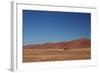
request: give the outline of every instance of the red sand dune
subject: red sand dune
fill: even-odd
[[[60,49],[63,48],[79,48],[90,47],[91,45],[91,41],[90,40],[85,38],[82,38],[80,39],[69,41],[62,42],[50,43],[39,44],[29,45],[22,47],[25,49],[48,49],[48,48],[52,49],[56,48]]]

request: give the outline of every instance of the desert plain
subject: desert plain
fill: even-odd
[[[91,59],[91,44],[90,40],[86,39],[77,39],[79,40],[75,40],[64,42],[49,43],[40,44],[36,45],[32,45],[24,46],[23,49],[23,61],[24,63],[31,62],[37,62],[52,61],[62,61],[67,60],[65,61],[70,60],[82,60]]]

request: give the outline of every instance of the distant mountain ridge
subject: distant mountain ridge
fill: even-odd
[[[80,38],[80,39],[68,41],[63,42],[49,43],[39,44],[35,44],[31,45],[23,46],[24,49],[49,49],[47,48],[51,49],[55,49],[54,48],[58,49],[69,48],[86,48],[84,47],[90,48],[91,46],[91,40],[86,38]]]

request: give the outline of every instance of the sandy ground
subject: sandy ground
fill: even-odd
[[[76,48],[72,49],[66,49],[68,50],[60,49],[23,49],[23,62],[35,62],[50,61],[56,61],[71,60],[78,60],[91,59],[91,49],[89,48]]]

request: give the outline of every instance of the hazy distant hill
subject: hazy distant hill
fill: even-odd
[[[49,49],[47,48],[51,49],[55,49],[54,48],[58,49],[69,48],[85,48],[83,47],[90,48],[91,46],[91,40],[90,39],[82,38],[80,39],[74,40],[62,42],[48,43],[41,44],[37,44],[33,45],[35,44],[31,45],[29,45],[22,47],[25,49]]]

